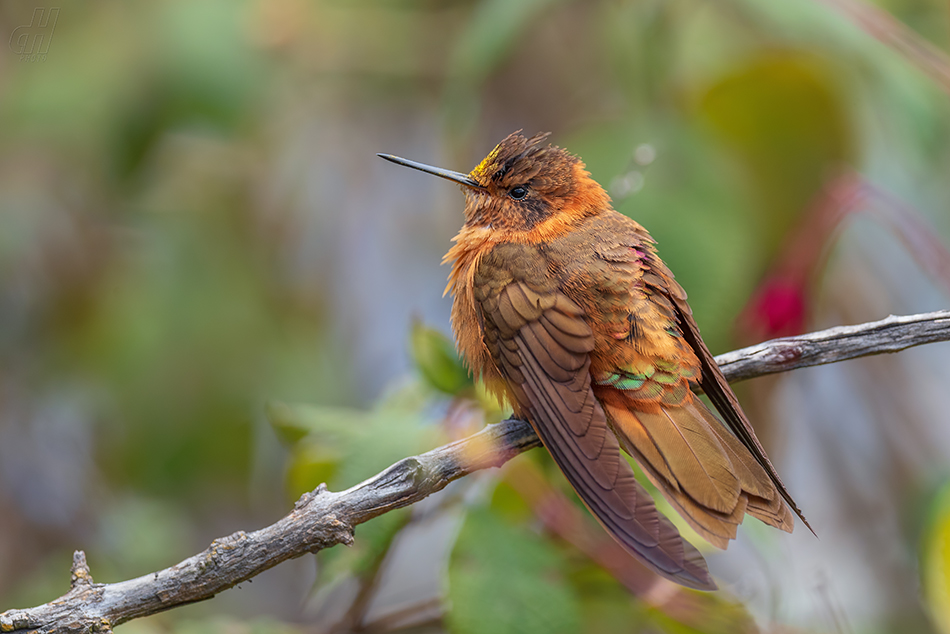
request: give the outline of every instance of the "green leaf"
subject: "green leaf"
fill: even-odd
[[[322,483],[328,483],[334,480],[337,472],[341,457],[341,452],[330,447],[314,442],[301,442],[294,446],[288,462],[286,478],[286,487],[290,500],[296,499],[305,492],[311,491]]]
[[[427,327],[419,320],[413,322],[411,334],[411,351],[413,360],[427,383],[438,390],[451,395],[455,395],[472,386],[472,381],[457,354],[451,341],[437,330]]]
[[[427,403],[421,396],[418,382],[405,385],[383,397],[375,408],[369,411],[350,408],[274,403],[268,405],[266,414],[277,435],[292,448],[287,477],[288,491],[292,499],[324,482],[332,489],[346,488],[362,481],[401,459],[425,450],[438,442],[437,429],[427,424],[422,412]]]
[[[551,544],[526,530],[507,523],[485,509],[477,509],[470,513],[458,540],[449,571],[449,592],[452,608],[447,617],[448,629],[455,634],[493,633],[552,634],[575,632],[580,629],[580,608],[573,590],[564,577],[565,560]]]
[[[425,419],[419,412],[406,412],[388,408],[373,411],[366,421],[365,426],[361,431],[364,435],[361,440],[347,444],[335,482],[338,487],[352,486],[404,458],[418,453],[438,444],[441,439],[436,428],[422,424]]]
[[[265,415],[280,439],[291,447],[309,435],[319,436],[325,443],[339,444],[341,442],[349,441],[362,434],[361,429],[368,415],[365,411],[350,408],[317,406],[296,404],[291,405],[279,402],[272,402],[267,404]]]

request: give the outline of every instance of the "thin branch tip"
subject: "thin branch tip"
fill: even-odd
[[[326,483],[321,483],[312,491],[304,492],[294,504],[294,510],[301,510],[322,494],[330,493]]]
[[[92,577],[90,569],[87,562],[85,553],[81,550],[76,550],[73,555],[73,562],[71,568],[71,588],[75,588],[94,585],[94,581]]]

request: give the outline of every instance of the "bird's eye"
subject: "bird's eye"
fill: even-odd
[[[521,200],[525,198],[529,190],[524,186],[517,186],[512,188],[508,193],[511,198],[517,200]]]

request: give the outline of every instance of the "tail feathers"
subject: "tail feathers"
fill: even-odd
[[[794,526],[794,519],[791,512],[765,471],[741,442],[718,422],[700,400],[696,399],[700,412],[710,421],[710,427],[717,435],[730,457],[733,465],[739,475],[739,479],[748,501],[746,513],[772,526],[791,533]]]
[[[757,496],[750,496],[748,507],[746,512],[756,518],[772,526],[789,533],[793,532],[794,524],[794,516],[789,508],[780,497],[772,500],[771,501]]]
[[[723,513],[710,509],[699,504],[681,490],[676,489],[658,475],[649,463],[641,459],[635,448],[623,443],[624,449],[635,458],[651,482],[658,488],[677,511],[698,534],[711,544],[721,549],[725,549],[729,541],[736,538],[738,526],[742,520],[747,508],[747,499],[745,495],[741,495],[731,513]]]
[[[610,388],[599,394],[611,424],[625,450],[637,461],[647,476],[691,526],[712,545],[724,549],[735,536],[746,513],[774,527],[790,532],[793,527],[793,516],[766,473],[751,454],[711,413],[699,399],[691,396],[678,406],[639,403],[629,398],[621,391]]]

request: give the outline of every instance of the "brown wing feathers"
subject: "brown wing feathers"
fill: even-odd
[[[698,399],[692,398],[681,407],[659,407],[659,412],[642,411],[650,404],[634,403],[618,389],[597,390],[612,424],[625,448],[640,464],[645,473],[691,526],[710,543],[720,548],[726,548],[728,541],[736,537],[738,526],[747,512],[782,530],[791,530],[791,516],[763,470],[749,453],[721,425]],[[669,441],[681,435],[668,424],[675,420],[683,435],[693,436],[693,448],[686,448],[682,443]],[[698,469],[691,461],[681,459],[685,455],[697,454],[703,467]],[[728,471],[729,477],[720,477]]]
[[[478,268],[472,291],[482,320],[484,345],[519,415],[527,417],[574,489],[603,526],[627,549],[660,574],[690,587],[715,588],[700,553],[683,539],[672,524],[660,514],[620,453],[621,444],[689,524],[710,543],[724,549],[747,513],[787,532],[793,528],[792,516],[783,499],[802,517],[758,442],[735,397],[701,339],[681,288],[658,258],[646,233],[627,236],[629,240],[560,266],[586,271],[600,287],[592,305],[580,306],[561,290],[539,250],[513,244],[499,245],[506,257],[519,260],[517,280],[501,258],[487,257]],[[687,382],[697,380],[726,422],[728,430],[690,390]],[[606,233],[615,236],[627,229],[628,219],[612,215],[603,222],[621,223]]]
[[[788,491],[757,438],[736,397],[708,349],[700,336],[698,328],[684,297],[674,297],[677,317],[683,332],[684,338],[698,357],[702,368],[700,386],[722,416],[731,430],[766,473],[780,495],[813,534],[814,531]],[[750,514],[771,524],[790,531],[792,523],[787,511],[773,505],[766,507],[750,504]],[[773,517],[782,520],[781,526],[768,519]]]
[[[688,393],[678,400],[668,384],[653,385],[663,391],[598,389],[598,396],[607,404],[608,417],[619,432],[626,435],[630,449],[651,477],[694,527],[732,538],[743,514],[737,510],[741,504],[749,514],[789,533],[794,525],[783,499],[802,517],[759,443],[736,398],[700,336],[683,291],[663,262],[657,257],[651,239],[632,221],[611,213],[605,223],[620,224],[610,232],[619,239],[615,246],[602,248],[599,257],[611,269],[607,277],[636,278],[636,283],[612,299],[626,308],[634,321],[643,321],[636,349],[654,357],[654,366],[679,360],[681,376],[691,380],[698,375],[700,384],[726,422],[731,434],[698,398]],[[705,469],[696,469],[693,458],[697,457]],[[667,330],[659,333],[656,325],[666,325]],[[710,538],[711,542],[724,547],[723,541]],[[727,472],[735,478],[720,477]],[[611,401],[610,393],[618,393]]]
[[[659,407],[657,412],[637,411],[637,416],[648,430],[652,440],[677,478],[679,488],[703,506],[719,512],[731,512],[736,506],[741,489],[730,459],[707,423],[692,404],[675,407]]]
[[[594,346],[593,332],[583,317],[583,310],[561,293],[540,293],[521,282],[513,282],[482,302],[485,324],[485,340],[493,359],[508,382],[518,410],[530,420],[542,441],[583,501],[606,529],[627,549],[660,574],[690,587],[709,590],[715,587],[699,552],[682,538],[672,524],[658,513],[651,497],[635,479],[632,469],[621,456],[617,439],[608,429],[606,416],[591,387],[590,354]]]

